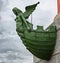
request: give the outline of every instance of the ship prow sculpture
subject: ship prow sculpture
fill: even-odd
[[[32,15],[32,13],[35,9],[37,5],[38,4],[39,4],[39,2],[37,3],[29,6],[28,5],[25,9],[27,10],[23,13],[22,11],[15,7],[14,9],[13,7],[13,11],[16,16],[16,20],[15,18],[16,24],[16,29],[17,33],[21,39],[23,43],[30,52],[37,57],[44,60],[50,60],[51,57],[55,47],[56,41],[56,27],[54,26],[50,26],[47,31],[43,29],[43,26],[37,26],[37,28],[35,31],[33,28],[33,24],[28,22],[26,19],[28,19],[30,15],[31,13]]]

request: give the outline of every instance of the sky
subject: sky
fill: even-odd
[[[45,29],[48,26],[53,22],[53,20],[56,14],[57,14],[57,0],[52,0],[51,2],[50,0],[32,0],[32,3],[31,0],[29,0],[27,1],[27,0],[19,0],[17,1],[16,0],[14,1],[14,0],[12,0],[10,3],[11,5],[10,5],[10,8],[13,8],[14,6],[17,7],[22,10],[24,11],[25,10],[25,6],[27,6],[35,3],[39,1],[41,3],[37,7],[33,14],[32,14],[33,16],[32,17],[34,18],[32,20],[34,21],[32,22],[34,24],[34,28],[36,28],[37,25],[41,25],[44,26]],[[31,22],[31,19],[30,22]],[[15,2],[17,2],[15,3]],[[20,2],[18,3],[18,2]],[[16,5],[16,4],[18,4]],[[13,2],[14,2],[14,3]],[[13,3],[13,4],[12,3]],[[22,4],[23,4],[23,5]],[[22,5],[22,6],[21,5]]]
[[[35,30],[37,28],[37,24],[38,25],[44,26],[44,28],[48,27],[53,21],[53,20],[57,13],[57,0],[51,0],[53,1],[50,0],[0,0],[0,41],[1,39],[0,44],[0,52],[3,48],[3,51],[5,49],[9,50],[7,49],[19,50],[23,52],[23,54],[27,54],[31,56],[32,58],[32,55],[27,51],[25,47],[22,43],[21,39],[19,37],[16,32],[16,24],[14,20],[16,16],[13,14],[12,10],[15,6],[16,7],[20,9],[24,12],[25,10],[25,6],[31,5],[37,3],[39,1],[40,3],[37,7],[35,11],[33,12],[32,17],[32,22],[34,26],[33,26]],[[31,21],[31,15],[28,20],[30,23]]]
[[[15,28],[16,28],[15,25],[15,21],[14,23],[15,16],[12,11],[13,7],[16,7],[22,10],[23,11],[25,11],[25,6],[33,4],[39,1],[40,3],[37,7],[33,14],[32,15],[32,19],[33,17],[32,22],[34,26],[35,29],[37,25],[41,25],[45,27],[49,26],[53,21],[54,18],[57,13],[57,2],[56,1],[58,0],[51,0],[53,1],[47,0],[32,0],[32,3],[31,0],[26,1],[28,0],[0,0],[1,2],[0,3],[3,2],[3,4],[0,4],[0,6],[3,6],[1,7],[0,8],[1,13],[0,11],[1,17],[0,18],[1,20],[1,24],[3,28],[2,27],[2,31],[5,31],[3,33],[7,32],[13,34],[15,33]],[[31,18],[29,20],[31,23]],[[2,24],[3,21],[5,23]],[[10,26],[13,25],[14,27]],[[13,31],[11,31],[12,28]],[[4,19],[3,20],[3,18],[4,18]],[[6,18],[7,18],[7,19],[6,20]],[[9,20],[9,21],[8,22],[8,20]],[[8,26],[8,24],[9,24],[9,25]]]

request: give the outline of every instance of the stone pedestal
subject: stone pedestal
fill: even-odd
[[[40,59],[34,56],[33,59],[33,63],[60,63],[60,14],[59,14],[55,16],[53,24],[50,24],[57,27],[57,37],[55,49],[51,59],[48,61]]]

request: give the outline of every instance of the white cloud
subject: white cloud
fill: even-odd
[[[36,28],[36,25],[44,25],[42,26],[46,27],[52,23],[54,18],[57,13],[57,2],[56,1],[58,0],[51,0],[53,1],[47,0],[40,0],[40,3],[37,7],[34,13],[33,14],[33,23]]]
[[[28,58],[31,58],[27,60],[27,53],[28,55],[29,53],[25,51],[27,51],[21,41],[17,36],[15,29],[16,25],[15,27],[15,23],[14,19],[15,17],[12,11],[13,6],[14,7],[17,7],[21,9],[23,12],[25,10],[25,6],[35,3],[39,1],[40,1],[40,3],[37,7],[34,13],[33,14],[33,20],[32,18],[34,26],[38,25],[42,25],[46,27],[51,23],[52,23],[53,19],[57,12],[57,2],[56,1],[58,0],[51,0],[53,1],[49,0],[3,0],[1,1],[4,3],[0,4],[0,6],[2,6],[1,10],[3,11],[0,12],[1,16],[1,19],[0,24],[1,22],[0,28],[0,32],[4,31],[3,32],[1,36],[0,34],[0,39],[4,38],[6,40],[1,41],[0,44],[0,48],[3,49],[11,49],[18,50],[18,48],[21,52],[22,50],[22,55],[24,55],[26,54],[26,55],[25,57],[26,57],[26,58],[26,59],[21,61],[17,59],[17,60],[14,61],[6,60],[7,62],[5,63],[12,63],[10,62],[18,63],[22,62],[20,63],[33,63],[29,61],[33,60],[31,59],[32,55],[31,57],[29,56]],[[8,37],[8,41],[7,39]]]

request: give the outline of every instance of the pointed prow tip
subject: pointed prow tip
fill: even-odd
[[[40,2],[37,2],[37,4],[40,4]]]
[[[39,1],[38,3],[37,1],[36,6],[41,3]]]

